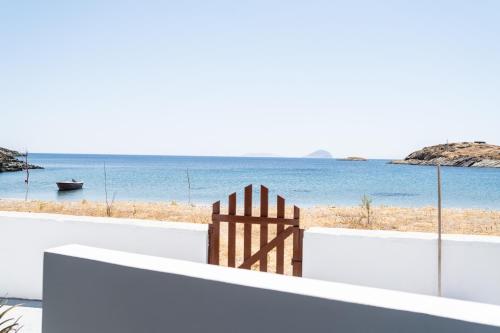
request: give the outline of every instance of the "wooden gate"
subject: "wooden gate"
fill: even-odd
[[[244,191],[244,215],[237,215],[237,196],[235,192],[228,197],[228,213],[222,215],[220,211],[221,207],[220,201],[213,203],[212,222],[209,226],[209,264],[220,265],[220,247],[221,223],[227,223],[228,232],[227,237],[228,248],[227,263],[228,267],[235,267],[249,269],[258,262],[260,271],[266,272],[268,268],[268,253],[276,247],[276,273],[285,274],[285,240],[293,235],[292,274],[296,276],[302,276],[302,245],[303,231],[300,227],[300,208],[293,206],[293,218],[285,218],[285,199],[277,195],[277,202],[276,217],[269,217],[269,211],[268,188],[261,186],[260,197],[260,216],[252,216],[252,206],[253,194],[252,185],[248,185]],[[236,227],[238,223],[243,224],[243,262],[236,267]],[[260,227],[260,249],[252,254],[252,228],[254,224]],[[272,240],[268,240],[269,232],[269,225],[276,225],[276,235]]]

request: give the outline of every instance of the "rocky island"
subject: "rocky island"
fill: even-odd
[[[307,158],[332,158],[332,157],[331,153],[325,150],[317,150],[305,156]]]
[[[367,159],[362,157],[354,156],[349,156],[349,157],[337,159],[339,161],[367,161]]]
[[[389,163],[396,164],[423,165],[437,165],[463,167],[491,167],[500,168],[500,146],[488,144],[482,141],[471,142],[449,143],[426,147],[420,150],[414,152],[409,155],[403,160],[394,160]]]
[[[0,172],[20,171],[24,169],[25,162],[18,159],[18,157],[22,157],[24,155],[19,152],[0,147]],[[42,167],[34,165],[28,164],[28,169],[42,169]]]

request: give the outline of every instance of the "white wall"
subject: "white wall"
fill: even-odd
[[[481,302],[496,304],[500,304],[500,237],[447,235],[443,242],[443,295],[450,297]]]
[[[433,295],[437,295],[437,235],[428,233],[414,233],[326,228],[312,228],[304,232],[303,276],[317,279]],[[442,251],[442,286],[443,296],[461,299],[496,304],[500,304],[500,266],[497,261],[500,256],[500,237],[453,235],[444,235]]]
[[[208,243],[207,225],[188,223],[162,222],[154,221],[121,219],[26,213],[8,212],[0,212],[0,296],[4,296],[31,299],[42,299],[42,285],[43,251],[51,247],[74,243],[105,248],[186,260],[205,263],[207,259]]]
[[[407,332],[453,333],[468,332],[498,332],[500,328],[500,306],[496,306],[322,281],[216,266],[73,245],[50,250],[45,253],[44,286],[43,333],[85,333],[92,332],[125,333],[140,332],[227,333],[284,332],[293,333],[316,332],[369,332],[376,333]]]

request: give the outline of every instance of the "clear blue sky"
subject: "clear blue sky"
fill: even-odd
[[[239,155],[251,152],[264,152],[298,157],[318,148],[329,149],[335,156],[402,157],[421,146],[448,141],[482,140],[500,145],[500,1],[242,1],[1,1],[0,9],[0,146],[40,152],[174,154],[189,155]]]

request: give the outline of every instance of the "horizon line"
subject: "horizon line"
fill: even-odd
[[[210,157],[233,158],[244,158],[277,159],[281,158],[292,159],[312,159],[310,160],[319,159],[331,160],[344,159],[350,156],[334,156],[327,158],[319,157],[297,156],[287,156],[283,155],[267,156],[245,156],[245,154],[239,155],[210,155],[170,154],[152,153],[148,154],[142,153],[80,153],[58,152],[50,152],[28,151],[29,154],[40,154],[69,155],[87,155],[110,156],[146,156],[169,157],[205,157],[210,158]],[[383,157],[376,157],[370,158],[366,157],[367,160],[393,160],[399,158]]]

